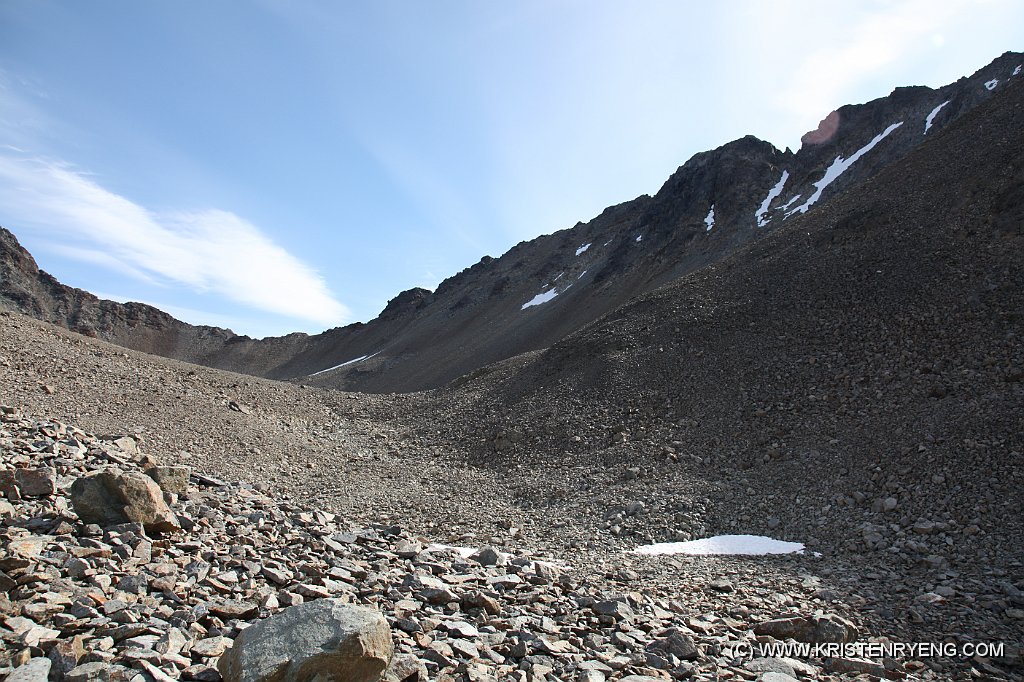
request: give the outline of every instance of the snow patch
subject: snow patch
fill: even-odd
[[[951,100],[946,100],[934,108],[927,116],[925,121],[924,134],[927,134],[928,131],[933,124],[933,120],[943,107],[950,103]]]
[[[636,242],[641,242],[643,237],[642,235],[637,235],[635,239]]]
[[[805,548],[802,543],[786,542],[763,536],[743,535],[722,535],[713,537],[685,542],[658,543],[637,547],[633,553],[651,555],[666,555],[679,554],[695,556],[722,555],[761,555],[803,553]]]
[[[985,87],[990,91],[995,89],[999,82],[998,79],[991,79],[985,83]]]
[[[581,272],[577,278],[577,280],[581,279],[587,272],[587,270],[585,270]]]
[[[715,223],[715,215],[714,217],[715,207],[713,203],[707,215],[704,220],[706,227],[706,232],[708,232],[714,227]]]
[[[462,558],[467,559],[477,553],[479,549],[474,547],[456,546],[439,543],[430,543],[424,549],[425,552],[432,553],[441,553],[450,552],[456,554]],[[571,570],[572,566],[551,560],[547,560],[534,557],[531,561],[531,565],[535,570],[538,565],[546,566],[560,570]],[[513,554],[495,550],[498,555],[500,564],[503,565],[509,562],[513,558]]]
[[[784,170],[780,179],[777,184],[773,186],[755,214],[755,217],[758,227],[764,227],[770,222],[770,218],[766,217],[771,202],[780,195],[789,176],[788,170]]]
[[[459,546],[455,546],[438,543],[433,543],[428,545],[425,549],[426,552],[432,552],[436,553],[447,552],[452,552],[465,559],[473,555],[477,550],[476,548]]]
[[[603,246],[607,246],[612,243],[612,240],[609,240],[603,244]]]
[[[1012,74],[1013,75],[1015,76],[1020,74],[1023,65],[1018,65],[1014,70]]]
[[[324,373],[349,365],[371,358],[380,353],[380,351],[375,352],[375,353],[358,357],[331,367],[315,372],[309,375],[311,377]]]
[[[786,213],[786,219],[797,212],[805,213],[821,196],[824,189],[838,178],[858,160],[891,133],[902,125],[902,121],[891,125],[872,139],[868,144],[861,148],[848,159],[838,156],[827,170],[822,178],[814,184],[816,190],[807,201],[796,208]]]
[[[522,305],[521,309],[525,309],[532,306],[537,306],[552,300],[559,294],[553,286],[552,288],[535,296],[533,299]]]
[[[784,204],[775,210],[784,210],[788,209],[791,205],[801,198],[802,194],[801,192],[794,196]]]
[[[575,254],[577,256],[581,255],[583,253],[588,250],[591,245],[591,243],[586,243],[577,248]]]

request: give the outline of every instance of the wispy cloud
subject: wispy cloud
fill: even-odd
[[[808,37],[809,43],[827,43],[806,55],[794,71],[788,85],[778,93],[777,104],[798,115],[823,117],[842,99],[842,95],[864,79],[892,65],[913,51],[934,46],[934,38],[944,28],[948,27],[956,17],[976,4],[970,0],[950,0],[941,4],[929,0],[907,0],[899,2],[887,2],[879,6],[871,6],[871,11],[859,11],[857,5],[850,6],[847,25],[843,27],[845,34],[836,40],[829,40],[832,34],[814,35],[815,24],[800,18],[800,14],[807,11],[806,7],[788,6],[793,13],[792,19]]]
[[[80,244],[76,245],[65,243],[51,243],[46,245],[45,251],[57,254],[65,258],[95,265],[107,270],[119,273],[153,286],[160,286],[165,285],[142,270],[107,252],[85,246]]]
[[[166,212],[151,211],[100,186],[94,179],[64,163],[38,158],[0,153],[0,197],[6,214],[22,224],[31,224],[84,247],[77,258],[144,279],[185,286],[195,292],[214,294],[259,310],[329,325],[342,323],[349,318],[349,310],[332,296],[322,277],[241,217],[227,211],[215,209]],[[64,247],[65,254],[75,256],[75,249]]]

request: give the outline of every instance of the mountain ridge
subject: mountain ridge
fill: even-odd
[[[798,212],[813,211],[934,136],[1011,81],[1024,55],[1008,52],[968,77],[934,90],[923,86],[897,88],[888,97],[841,107],[805,136],[799,151],[781,150],[750,135],[689,158],[656,192],[607,208],[588,222],[517,244],[499,258],[483,257],[479,262],[442,281],[434,292],[415,288],[395,295],[375,320],[332,329],[316,335],[294,334],[257,340],[222,329],[189,325],[145,305],[105,302],[59,284],[26,259],[10,232],[0,242],[3,273],[0,297],[17,310],[136,349],[232,371],[360,391],[397,392],[435,388],[479,367],[528,351],[544,348],[633,298],[719,260],[746,243],[761,237]]]

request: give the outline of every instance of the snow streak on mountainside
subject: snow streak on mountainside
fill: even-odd
[[[950,103],[951,100],[946,100],[935,107],[928,115],[925,120],[924,133],[926,134],[933,124],[934,119],[943,108]]]
[[[523,304],[521,309],[525,310],[527,308],[543,304],[553,300],[558,294],[555,288],[553,286],[552,288],[537,295],[527,302]]]
[[[375,356],[380,353],[379,352],[362,356],[352,359],[313,373],[307,376],[316,376],[322,374],[350,365],[366,360]]]
[[[796,213],[806,213],[808,209],[820,199],[823,191],[827,187],[837,179],[865,154],[870,151],[887,136],[902,125],[902,121],[891,125],[872,139],[868,144],[858,150],[848,160],[838,155],[831,165],[826,169],[825,173],[820,180],[814,183],[816,190],[805,203],[790,211],[786,214],[787,218]]]
[[[774,199],[780,196],[789,177],[789,172],[784,170],[779,181],[769,192],[755,214],[755,219],[759,228],[767,226],[771,219],[767,215],[769,207]]]
[[[715,224],[715,207],[713,203],[704,219],[705,227],[706,225],[705,231],[710,232],[713,228]]]

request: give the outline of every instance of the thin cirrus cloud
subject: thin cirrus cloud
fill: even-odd
[[[80,242],[79,259],[112,269],[145,281],[183,285],[197,293],[217,295],[262,311],[328,325],[342,324],[351,316],[347,308],[333,297],[321,276],[260,232],[255,226],[229,211],[210,209],[195,211],[153,212],[100,186],[93,180],[63,163],[37,158],[0,154],[0,197],[8,214],[21,222],[45,226],[61,236]],[[74,256],[77,249],[63,248],[64,254]]]
[[[906,0],[902,2],[888,3],[870,12],[859,12],[857,4],[849,6],[844,39],[830,43],[819,36],[816,49],[812,49],[795,69],[790,83],[777,94],[776,103],[797,116],[821,118],[842,101],[845,91],[869,76],[880,72],[912,52],[934,47],[933,38],[940,31],[954,26],[959,18],[979,3],[968,0],[953,0],[938,4],[930,0]]]

